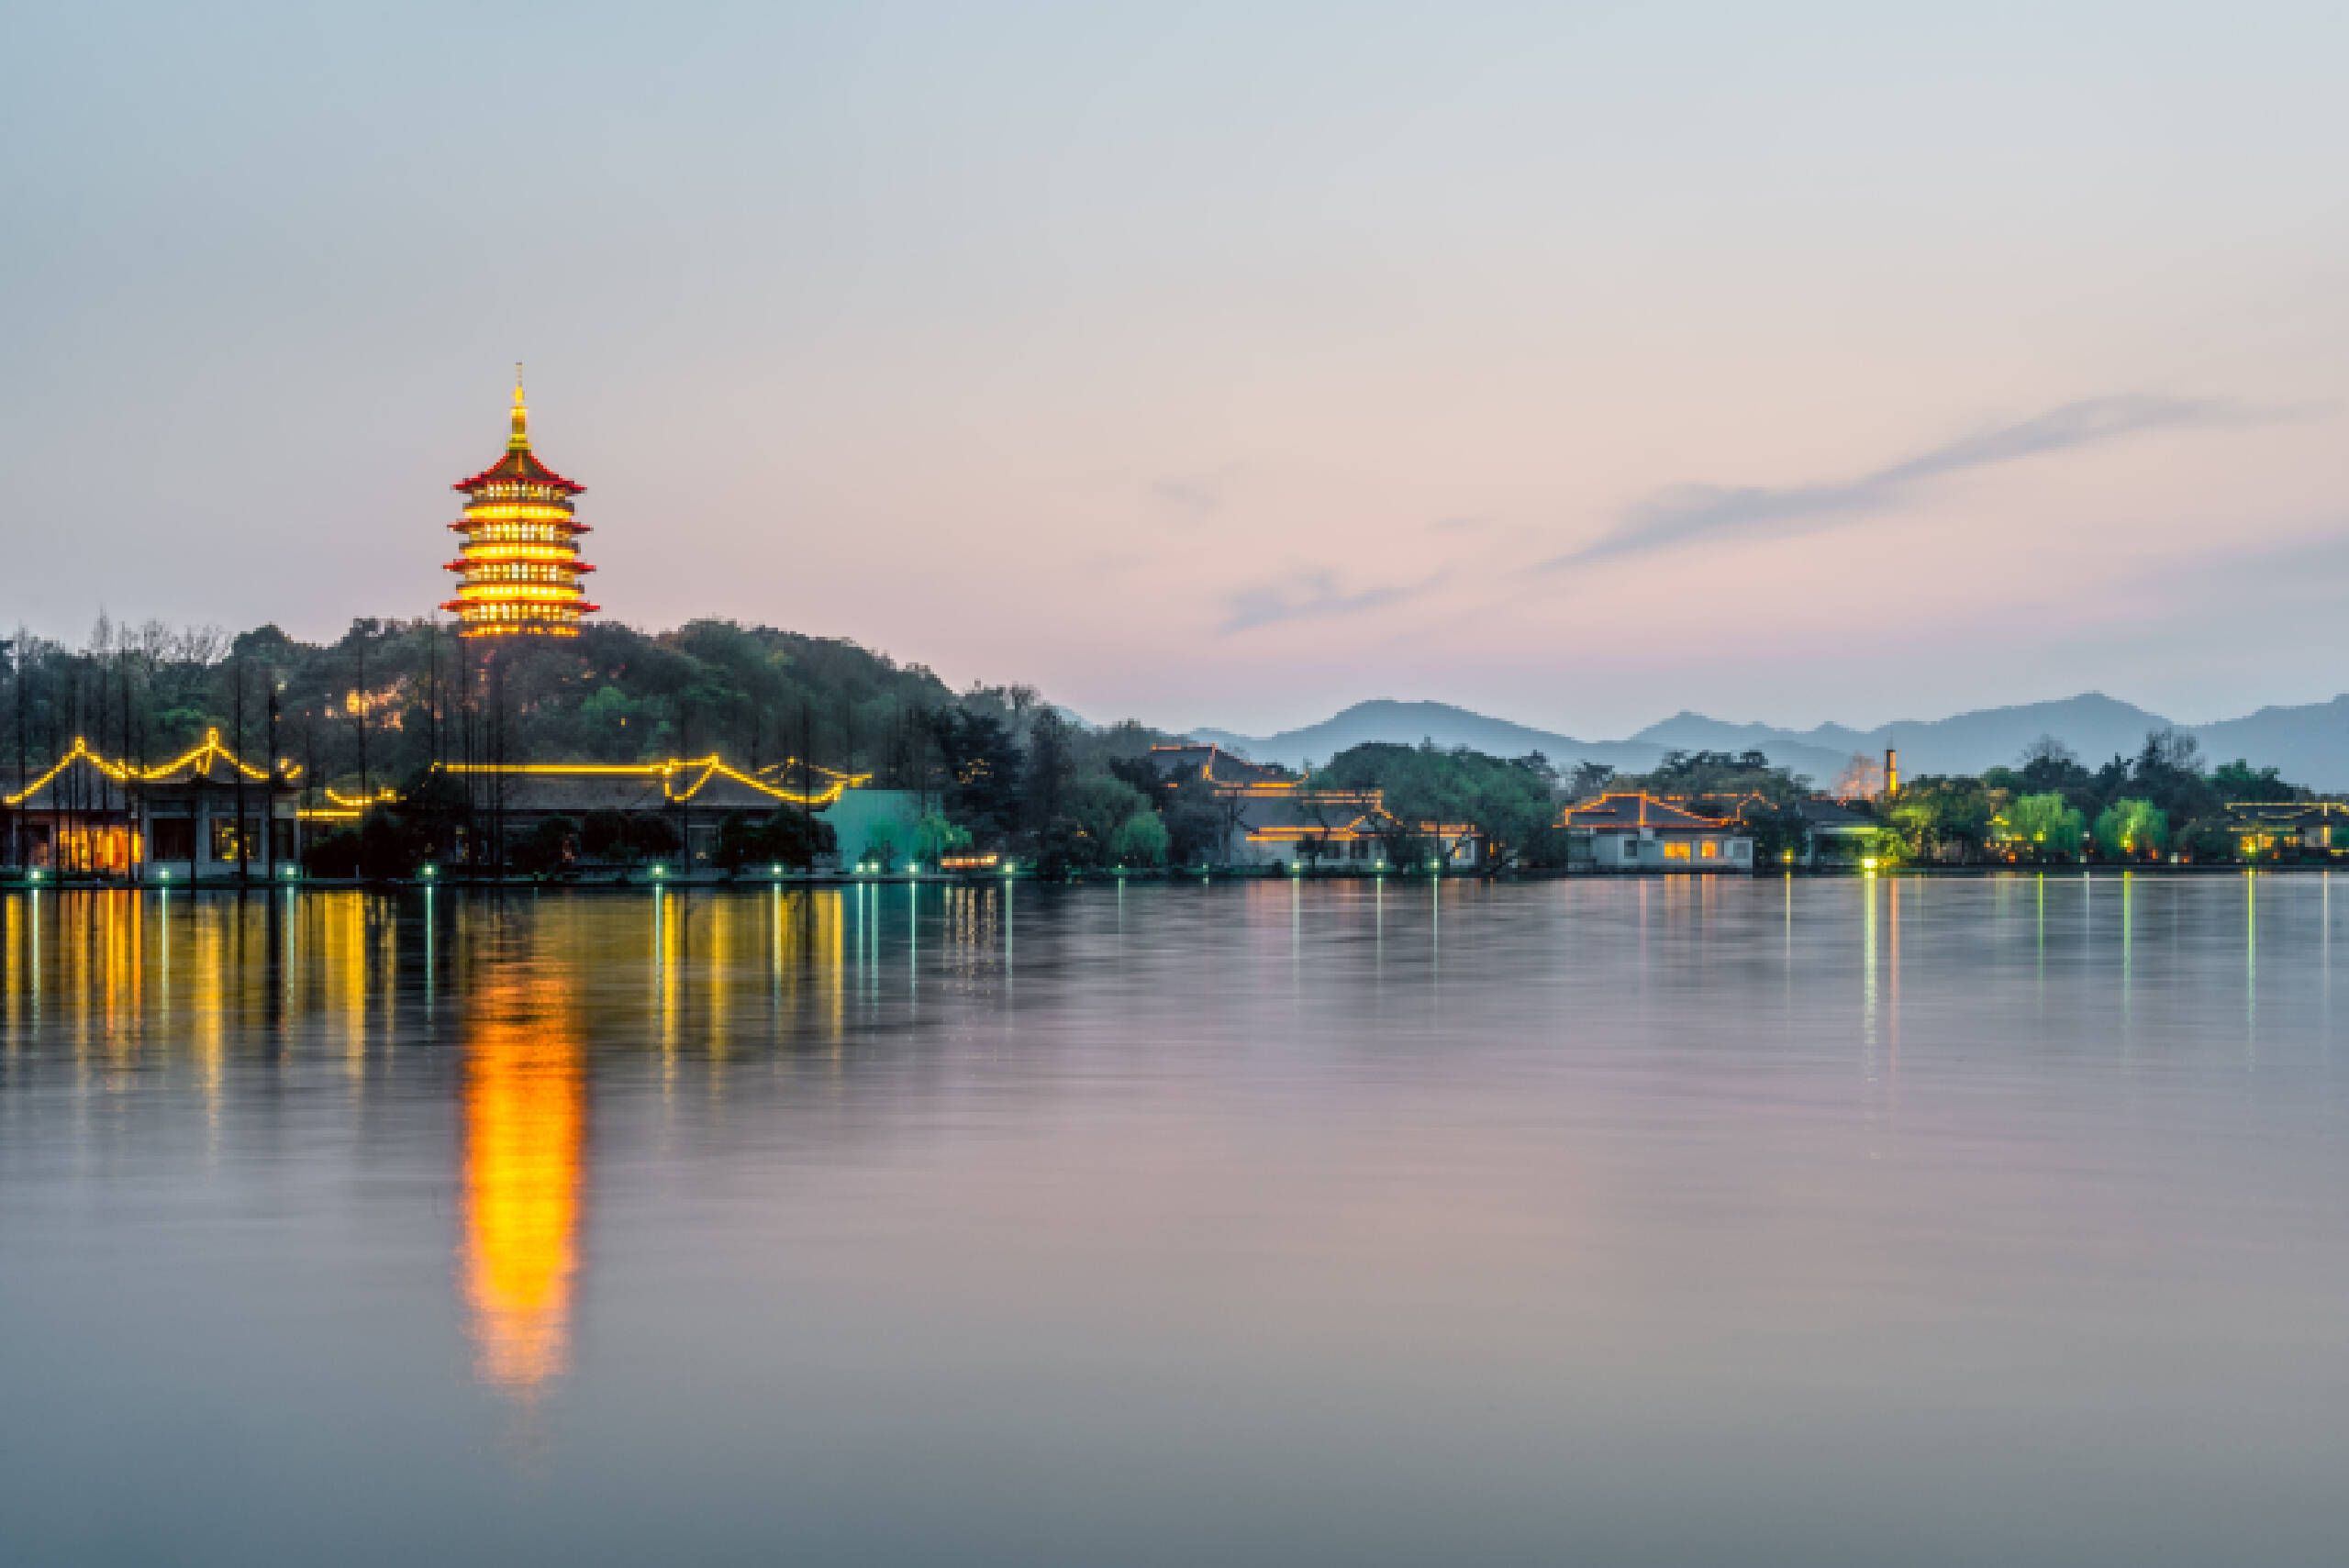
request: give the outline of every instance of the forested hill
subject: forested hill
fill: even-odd
[[[316,780],[399,784],[438,757],[448,760],[638,762],[717,753],[743,767],[803,757],[841,771],[872,772],[884,786],[939,765],[931,742],[935,717],[944,711],[989,713],[1021,739],[1043,706],[1032,687],[950,688],[931,671],[848,642],[711,619],[653,634],[607,621],[587,625],[577,638],[461,643],[447,624],[368,619],[328,645],[299,642],[271,625],[240,634],[101,623],[83,648],[23,636],[0,683],[0,776],[16,777],[19,760],[36,771],[83,735],[102,752],[157,762],[178,754],[215,728],[240,753],[265,756],[273,690],[278,706],[278,750]],[[1099,735],[1111,750],[1138,751],[1157,736],[1122,725]]]

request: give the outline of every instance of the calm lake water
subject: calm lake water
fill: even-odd
[[[1252,885],[520,895],[0,895],[0,1561],[14,1564],[543,1562],[1172,1563],[2338,1563],[2349,1543],[2349,1061],[2339,1060],[2329,877]]]

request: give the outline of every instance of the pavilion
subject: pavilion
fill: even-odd
[[[147,881],[205,881],[275,875],[299,862],[306,820],[315,814],[301,810],[297,767],[282,762],[273,772],[251,766],[229,751],[212,728],[199,746],[152,768],[102,755],[81,739],[51,767],[16,794],[0,796],[0,854],[28,871]]]

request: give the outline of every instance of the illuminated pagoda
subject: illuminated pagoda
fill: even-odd
[[[579,578],[596,568],[579,560],[576,538],[589,529],[573,517],[573,498],[585,488],[546,467],[531,450],[518,363],[507,450],[499,462],[452,487],[467,495],[463,518],[449,526],[465,539],[460,559],[447,563],[447,570],[462,574],[457,597],[441,606],[459,615],[461,634],[468,638],[521,634],[576,636],[580,617],[600,607],[584,600]]]

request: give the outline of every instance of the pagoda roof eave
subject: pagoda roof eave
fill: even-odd
[[[562,490],[570,495],[584,494],[586,487],[565,478],[549,468],[527,449],[508,450],[498,462],[476,475],[454,484],[451,489],[469,493],[495,483],[516,481],[538,484]]]

